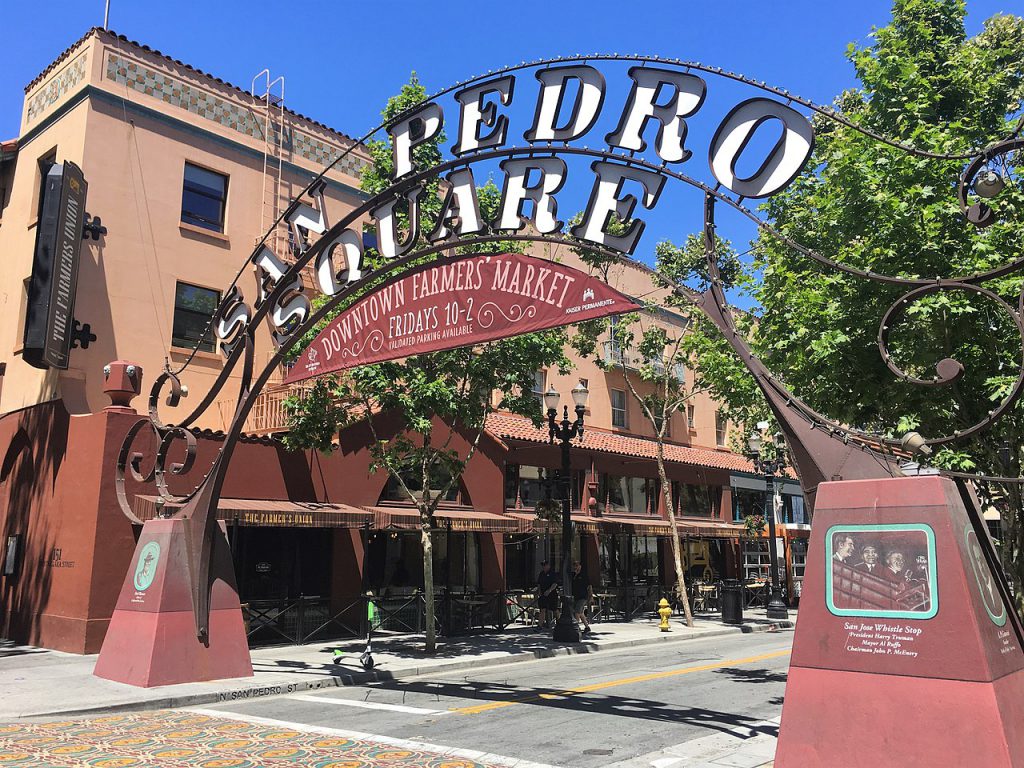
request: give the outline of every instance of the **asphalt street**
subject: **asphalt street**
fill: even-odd
[[[474,750],[532,762],[570,767],[610,765],[719,733],[741,741],[761,733],[775,735],[776,726],[763,722],[780,716],[793,632],[784,632],[722,637],[543,660],[338,689],[207,706],[198,711],[242,721],[255,719],[263,725],[296,729],[336,729],[367,735]]]

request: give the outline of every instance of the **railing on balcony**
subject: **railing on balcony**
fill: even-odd
[[[603,358],[605,363],[628,367],[629,363],[628,356],[621,346],[615,341],[607,340],[603,342]]]
[[[605,340],[602,345],[604,363],[621,366],[627,369],[636,369],[643,358],[631,359],[627,350],[624,350],[620,344],[612,340]],[[649,358],[642,361],[651,367],[656,375],[661,377],[665,372],[667,363],[664,358]],[[684,364],[677,362],[672,365],[672,374],[679,384],[685,384],[686,378],[686,369]]]
[[[257,397],[243,427],[244,432],[252,434],[269,434],[285,431],[288,426],[284,404],[285,400],[293,395],[304,396],[309,384],[284,385],[284,380],[289,370],[289,365],[282,364],[277,366],[269,379],[266,387]],[[237,403],[233,399],[217,401],[223,429],[230,424]],[[256,358],[256,370],[260,370],[271,362],[275,352],[269,351]]]

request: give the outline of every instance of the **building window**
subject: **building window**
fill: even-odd
[[[807,524],[803,495],[798,495],[782,493],[782,518],[781,522],[796,524]]]
[[[727,420],[720,412],[716,412],[716,445],[719,447],[725,447],[727,442]]]
[[[614,315],[609,318],[609,339],[603,343],[604,355],[604,361],[609,364],[616,365],[625,365],[625,361],[622,348],[617,335],[619,317]]]
[[[689,484],[673,481],[673,503],[676,515],[692,517],[716,517],[721,497],[721,488],[712,486]]]
[[[652,478],[624,477],[605,474],[601,478],[603,486],[599,493],[602,502],[606,503],[612,512],[624,512],[632,514],[657,514],[660,491],[660,484],[658,480]]]
[[[634,536],[630,536],[631,542],[631,575],[634,584],[661,584],[658,552],[657,537],[649,536]]]
[[[514,509],[518,506],[525,508],[535,508],[540,501],[552,500],[559,502],[561,498],[561,491],[555,480],[560,472],[555,469],[523,465],[507,464],[505,475],[505,503],[507,508]],[[579,470],[572,470],[570,492],[572,509],[580,511],[584,490],[585,473]]]
[[[35,210],[36,208],[36,220],[38,223],[42,216],[42,210],[45,194],[47,179],[50,170],[56,163],[56,149],[52,151],[37,161],[38,172],[39,174],[36,189]]]
[[[745,580],[768,580],[770,576],[771,561],[768,541],[763,539],[745,539],[743,543],[743,567]]]
[[[734,487],[732,491],[734,520],[741,523],[745,517],[753,515],[763,515],[765,511],[765,491]]]
[[[627,417],[626,392],[624,390],[610,389],[612,417],[612,427],[625,428],[628,426]]]
[[[405,487],[390,473],[380,500],[413,503],[405,489],[413,493],[417,498],[421,498],[423,491],[423,480],[422,475],[418,467],[410,466],[400,472]],[[428,476],[431,497],[436,498],[451,483],[452,477],[451,473],[441,466],[433,465]],[[456,480],[442,497],[444,501],[457,503],[461,501],[460,486]]]
[[[534,381],[532,391],[533,396],[536,398],[541,407],[542,413],[546,413],[544,405],[544,397],[546,381],[546,372],[542,370],[534,372]]]
[[[184,175],[181,217],[181,222],[217,232],[223,232],[228,177],[187,163],[184,168]]]
[[[693,404],[687,404],[686,409],[687,425],[689,430],[695,430],[695,409]]]
[[[220,302],[220,295],[218,291],[178,282],[176,288],[171,346],[186,348],[197,348],[201,351],[210,352],[216,351],[212,332],[206,333],[209,324]]]

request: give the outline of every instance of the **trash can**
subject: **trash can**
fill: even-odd
[[[738,580],[730,579],[722,582],[720,593],[721,599],[722,621],[727,624],[743,624],[743,602],[742,585]]]

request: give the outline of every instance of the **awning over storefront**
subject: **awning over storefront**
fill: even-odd
[[[441,508],[433,515],[439,527],[451,527],[451,531],[500,532],[514,533],[523,531],[522,521],[514,517],[479,511],[467,508]],[[417,529],[421,525],[418,510],[410,507],[369,507],[365,509],[373,515],[373,526],[374,530],[395,529]]]
[[[555,533],[561,532],[561,523],[538,519],[533,511],[515,511],[507,513],[509,517],[516,518],[522,522],[524,532],[533,531]],[[600,532],[599,524],[602,518],[590,516],[583,513],[574,511],[570,517],[576,532],[590,534]]]
[[[358,528],[374,522],[374,516],[371,511],[350,505],[279,500],[243,499],[221,498],[216,516],[220,520],[245,526],[278,527],[325,527]],[[143,521],[156,518],[156,496],[138,495],[132,501],[133,512]],[[181,504],[165,504],[164,514],[181,509]]]
[[[613,526],[620,526],[622,532],[648,536],[671,536],[671,523],[666,519],[655,517],[630,517],[605,515],[600,518],[602,531],[613,532]],[[731,537],[739,536],[744,531],[744,526],[713,520],[703,521],[677,520],[677,530],[680,536]]]

